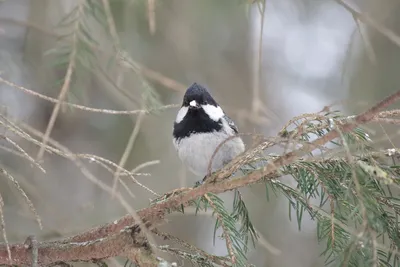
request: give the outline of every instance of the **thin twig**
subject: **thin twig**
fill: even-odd
[[[13,264],[13,260],[12,257],[9,243],[6,232],[6,226],[4,218],[4,213],[3,206],[4,208],[4,203],[1,193],[0,196],[0,226],[3,237],[6,247],[8,259],[9,260],[11,264]],[[0,171],[3,171],[3,169],[0,169]]]
[[[258,240],[257,241],[259,245],[263,247],[270,253],[274,255],[281,255],[282,253],[282,251],[277,248],[270,243],[258,230],[257,232],[258,236]]]
[[[117,169],[112,172],[114,174],[116,170],[117,170],[121,171],[120,176],[129,176],[133,179],[134,183],[140,184],[138,185],[142,187],[144,187],[134,178],[134,174],[136,176],[150,176],[150,174],[148,173],[135,173],[124,168],[123,168],[117,164],[110,160],[93,154],[74,154],[79,158],[84,158],[90,160],[97,160],[101,162],[103,162],[116,168]],[[144,164],[148,163],[146,162],[147,163],[142,163]]]
[[[256,71],[254,72],[253,87],[253,93],[252,98],[253,96],[252,105],[252,116],[257,118],[259,117],[259,113],[261,106],[260,93],[261,89],[260,82],[261,84],[262,68],[262,63],[263,57],[262,59],[263,44],[263,40],[264,22],[266,5],[265,0],[262,1],[258,2],[257,3],[257,7],[259,8],[260,18],[260,29],[258,47],[258,55],[255,61],[256,63]]]
[[[120,40],[117,32],[116,27],[111,9],[110,5],[109,0],[102,0],[106,16],[109,29],[113,42],[113,46],[116,53],[117,55],[120,48]],[[120,88],[123,83],[125,77],[124,72],[123,70],[118,70],[117,68],[117,73],[116,82],[115,84],[116,88]]]
[[[175,104],[167,105],[157,108],[145,110],[146,109],[125,111],[126,110],[115,110],[105,109],[93,108],[64,101],[60,101],[57,99],[49,97],[26,88],[15,84],[0,77],[0,82],[1,82],[17,89],[21,90],[26,93],[47,101],[58,104],[67,105],[72,108],[76,109],[90,112],[117,115],[125,115],[142,114],[140,113],[148,114],[154,111],[164,110],[167,109],[179,107],[181,105]]]
[[[122,156],[118,165],[122,168],[124,168],[126,162],[132,150],[134,144],[139,132],[143,118],[143,114],[139,114],[134,127],[127,144],[124,152]],[[112,198],[117,190],[117,186],[120,174],[120,169],[118,168],[115,173],[113,179],[113,189]]]
[[[46,173],[45,169],[26,152],[22,149],[19,145],[9,138],[5,136],[4,139],[15,147],[17,148],[17,149],[23,156],[25,158],[33,164],[41,171],[44,173]]]
[[[110,5],[109,0],[102,0],[102,1],[104,8],[110,33],[114,43],[114,49],[116,49],[116,51],[119,47],[119,43],[120,43],[118,34],[116,28],[113,16]]]
[[[39,216],[33,203],[30,199],[26,193],[22,188],[16,179],[4,169],[2,168],[0,168],[0,174],[3,174],[8,180],[12,182],[14,186],[23,197],[26,203],[31,211],[33,213],[38,224],[40,229],[43,229],[40,216]]]
[[[364,32],[361,25],[360,24],[358,19],[354,14],[353,17],[362,40],[368,57],[371,62],[371,63],[376,64],[376,56],[374,50],[370,41],[368,38],[367,33]]]
[[[149,79],[157,82],[165,87],[178,92],[182,92],[186,90],[187,86],[164,75],[158,72],[148,68],[141,64],[132,60],[126,53],[120,52],[117,56],[118,63],[122,66],[131,70],[138,74],[142,75]]]
[[[69,90],[75,66],[76,61],[77,47],[78,37],[77,35],[79,30],[80,20],[81,19],[77,19],[74,26],[72,38],[72,50],[69,57],[69,62],[65,77],[64,78],[64,82],[62,86],[58,97],[58,101],[53,110],[50,118],[45,132],[42,140],[42,144],[37,155],[36,159],[40,162],[43,156],[45,149],[45,145],[47,144],[48,140],[53,128],[59,112],[61,107],[61,103],[65,98]],[[83,3],[82,0],[79,4],[78,9],[79,16],[82,16],[83,10]]]
[[[112,174],[114,174],[114,170],[113,170],[103,162],[93,157],[89,157],[91,158],[88,158],[89,162],[93,162],[99,164],[101,166],[105,169]],[[129,195],[133,198],[135,198],[135,196],[124,181],[120,179],[119,181],[124,188],[125,188]],[[86,158],[85,156],[84,158]]]
[[[137,176],[137,172],[142,169],[147,167],[155,165],[160,163],[160,161],[158,160],[152,160],[154,161],[149,161],[141,164],[137,166],[133,169],[132,168],[131,173],[136,174]]]
[[[224,262],[228,259],[227,258],[211,255],[201,249],[194,246],[179,238],[167,233],[161,232],[157,229],[153,229],[152,232],[157,235],[161,237],[165,240],[169,240],[173,241],[182,246],[192,251],[193,252],[197,253],[205,258],[207,258],[209,261],[225,267],[229,267],[231,265],[229,265]]]
[[[154,35],[156,30],[156,24],[155,7],[155,0],[147,0],[148,15],[148,19],[149,27],[151,35]]]
[[[369,16],[357,11],[348,4],[342,0],[335,0],[336,2],[342,6],[355,17],[362,22],[363,22],[374,28],[376,30],[382,34],[395,44],[400,47],[400,36],[399,36],[393,31],[386,28],[385,26],[381,25],[369,17]]]
[[[74,163],[85,177],[90,181],[106,192],[110,194],[112,193],[112,188],[95,177],[85,166],[79,159],[79,158],[68,149],[50,138],[49,140],[56,148],[51,147],[46,145],[46,149],[47,149],[70,160]],[[129,216],[139,223],[140,228],[142,229],[149,241],[153,241],[153,239],[149,233],[146,229],[147,229],[143,224],[139,216],[137,215],[135,210],[131,208],[127,201],[118,193],[116,193],[116,197],[119,202],[126,210],[129,214]],[[27,140],[37,145],[41,145],[41,143],[31,137],[27,134],[23,132],[18,131],[14,131],[14,133]],[[43,136],[40,132],[26,125],[22,126],[39,136]]]

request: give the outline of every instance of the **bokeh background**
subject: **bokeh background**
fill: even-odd
[[[80,13],[97,48],[76,46],[77,56],[90,65],[77,64],[65,101],[100,109],[135,110],[180,103],[185,88],[194,81],[206,85],[225,110],[237,123],[241,132],[274,135],[291,117],[307,112],[317,112],[327,105],[334,104],[346,114],[352,114],[362,110],[400,87],[400,48],[400,3],[396,0],[379,0],[346,1],[355,12],[346,11],[342,1],[288,0],[247,1],[231,0],[111,0],[105,1],[93,0],[99,7],[108,1],[115,28],[109,26],[110,21],[101,24],[90,14]],[[5,150],[12,147],[6,140],[0,139],[0,165],[16,178],[32,200],[45,228],[41,231],[19,193],[5,177],[0,177],[0,192],[5,202],[4,211],[7,235],[10,242],[23,242],[29,234],[36,234],[41,241],[74,234],[94,226],[112,221],[126,213],[120,202],[86,178],[70,160],[45,152],[41,164],[47,170],[45,175],[28,161]],[[172,124],[178,108],[170,108],[144,115],[114,115],[80,110],[62,106],[49,136],[75,153],[92,154],[106,158],[118,164],[125,153],[125,168],[130,170],[147,162],[153,162],[139,171],[145,173],[136,177],[140,182],[158,193],[193,184],[198,179],[186,171],[177,158],[171,140]],[[71,50],[75,23],[58,24],[85,0],[0,0],[0,78],[47,96],[58,98],[68,66],[65,46]],[[249,253],[250,262],[258,266],[282,267],[289,266],[307,267],[323,266],[323,258],[318,257],[326,244],[318,244],[313,220],[305,219],[299,232],[296,220],[289,221],[287,200],[278,196],[266,201],[264,187],[242,189],[254,224],[261,235],[260,242]],[[26,124],[44,134],[55,105],[0,81],[0,111],[6,117]],[[214,222],[209,213],[195,216],[189,212],[185,215],[172,214],[162,229],[215,254],[226,254],[225,243],[219,240],[213,245]],[[123,176],[134,198],[119,184],[118,189],[135,209],[146,207],[154,196]],[[112,186],[114,175],[93,161],[83,160],[87,168],[100,180]],[[1,127],[0,134],[8,136],[35,158],[39,150],[38,146],[23,140]],[[391,142],[396,143],[396,129],[384,126],[371,130],[375,138],[388,134]],[[389,142],[389,138],[381,138],[381,146]],[[229,204],[230,193],[225,198]]]

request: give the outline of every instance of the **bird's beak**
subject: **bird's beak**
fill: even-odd
[[[192,100],[189,104],[189,108],[193,109],[197,109],[201,106],[194,100]]]

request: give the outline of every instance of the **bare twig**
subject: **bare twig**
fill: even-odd
[[[9,138],[5,136],[5,140],[14,146],[23,156],[23,157],[27,159],[33,164],[41,171],[44,173],[46,173],[46,172],[42,166],[30,156],[29,155],[26,151],[22,149],[19,145]]]
[[[85,166],[79,159],[79,158],[65,147],[50,138],[49,140],[56,148],[51,147],[46,145],[46,149],[70,160],[75,164],[86,178],[93,183],[106,192],[111,194],[112,188],[103,182],[97,179]],[[126,210],[129,214],[129,216],[135,220],[150,241],[154,241],[144,226],[139,216],[137,215],[135,210],[131,208],[127,201],[117,192],[116,197],[119,202]],[[17,131],[13,128],[14,133],[27,140],[37,145],[41,145],[41,143],[35,139],[34,139],[20,129]],[[40,132],[26,125],[22,125],[26,128],[31,132],[38,136],[43,136]],[[12,181],[15,183],[15,179]],[[2,123],[0,120],[0,124]]]
[[[212,164],[215,157],[218,152],[222,147],[225,144],[231,140],[236,138],[240,138],[240,136],[250,136],[248,135],[255,137],[261,137],[263,136],[259,134],[247,133],[239,133],[239,134],[227,137],[227,138],[220,143],[218,145],[214,151],[208,163],[207,172],[207,176],[210,176],[212,172]]]
[[[137,176],[137,172],[142,169],[147,167],[155,165],[160,163],[160,161],[158,160],[152,160],[154,161],[149,161],[141,164],[137,166],[133,169],[132,168],[131,173],[136,174]]]
[[[260,111],[262,107],[262,103],[260,97],[261,86],[260,86],[262,71],[262,63],[263,57],[262,53],[263,49],[263,39],[264,23],[266,4],[264,0],[257,2],[257,6],[259,10],[260,16],[260,29],[259,36],[258,49],[257,50],[258,54],[254,61],[255,63],[255,67],[253,79],[252,105],[252,116],[257,118],[260,117]]]
[[[140,113],[148,114],[152,112],[152,111],[169,109],[178,107],[181,105],[175,104],[167,105],[157,108],[145,110],[145,109],[127,111],[125,110],[115,110],[105,109],[93,108],[81,105],[71,103],[64,101],[60,101],[57,99],[49,97],[26,88],[15,84],[0,77],[0,82],[1,82],[15,88],[20,90],[26,93],[47,101],[58,104],[67,105],[72,108],[76,109],[90,112],[117,115],[125,115],[142,114]]]
[[[45,150],[45,146],[51,133],[61,107],[61,103],[65,98],[69,90],[76,62],[76,58],[78,37],[77,35],[79,30],[80,20],[78,19],[75,23],[72,36],[72,50],[69,57],[69,61],[68,66],[62,87],[58,96],[58,101],[53,110],[50,118],[44,135],[42,140],[42,144],[37,155],[37,160],[40,162],[43,156]],[[80,17],[83,12],[83,2],[81,1],[78,7]]]
[[[140,129],[143,118],[143,114],[140,114],[137,119],[134,127],[127,144],[124,152],[122,156],[118,165],[122,168],[124,168],[126,162],[130,154]],[[117,186],[120,174],[120,169],[118,168],[115,173],[113,179],[114,179],[113,184],[113,189],[112,198],[117,190]]]
[[[38,214],[34,205],[26,193],[22,188],[16,179],[4,169],[2,168],[0,168],[0,174],[4,175],[8,180],[12,182],[14,186],[23,197],[26,203],[31,211],[34,215],[37,222],[41,230],[43,228],[40,217]]]
[[[7,255],[6,255],[8,260],[10,261],[10,264],[13,264],[13,262],[10,247],[7,236],[6,231],[6,226],[4,218],[4,210],[3,212],[4,202],[2,197],[0,193],[0,226],[3,237],[5,243]],[[0,171],[3,171],[3,169],[0,169]]]
[[[277,248],[270,243],[263,235],[261,235],[259,231],[257,231],[258,237],[258,244],[259,244],[263,247],[269,252],[274,255],[281,255],[282,253],[282,251]]]
[[[369,17],[369,16],[358,11],[353,8],[343,0],[335,0],[336,2],[342,6],[356,18],[360,21],[369,25],[382,34],[395,44],[400,47],[400,36],[399,36],[393,31],[386,28],[385,26],[381,25]]]
[[[98,164],[104,168],[105,169],[112,174],[114,174],[114,170],[113,170],[103,162],[94,157],[89,157],[91,158],[88,158],[90,162],[93,162]],[[120,180],[121,185],[125,188],[129,195],[133,198],[135,198],[135,196],[124,181],[120,179],[119,182]],[[77,156],[79,157],[78,154]]]
[[[116,51],[119,47],[119,43],[120,43],[118,34],[116,28],[113,16],[110,5],[109,0],[102,0],[107,20],[107,22],[111,36],[113,39],[114,45],[114,49],[116,49]]]
[[[168,88],[174,91],[181,92],[185,91],[187,87],[183,84],[168,77],[160,73],[148,68],[141,64],[132,60],[126,53],[121,52],[117,57],[118,62],[123,66],[133,71],[138,74],[140,74],[151,80],[155,81],[160,84],[167,88]]]
[[[147,0],[148,15],[148,19],[150,32],[153,36],[155,33],[156,29],[156,25],[155,8],[155,0]]]
[[[374,50],[370,41],[368,38],[366,31],[363,30],[362,27],[359,22],[358,18],[354,15],[353,16],[353,17],[362,40],[368,57],[371,62],[371,63],[376,64],[376,56]]]

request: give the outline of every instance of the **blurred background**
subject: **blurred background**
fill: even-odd
[[[269,0],[265,1],[225,0],[185,0],[0,0],[0,111],[2,116],[16,122],[40,142],[46,132],[51,139],[48,143],[54,145],[53,139],[74,153],[97,155],[139,173],[135,177],[140,183],[159,194],[179,187],[190,186],[200,177],[193,177],[180,163],[172,145],[171,135],[177,107],[159,108],[165,105],[179,104],[186,87],[195,82],[206,85],[227,113],[235,120],[241,132],[275,135],[291,117],[304,113],[317,112],[332,104],[346,114],[353,114],[366,108],[400,87],[400,36],[400,3],[396,0],[364,1]],[[29,234],[36,234],[41,241],[75,234],[88,228],[112,221],[127,213],[120,202],[87,178],[76,162],[41,150],[36,144],[25,140],[3,127],[0,132],[15,142],[44,167],[45,174],[29,161],[10,152],[15,146],[5,139],[0,139],[0,167],[5,168],[21,185],[34,204],[43,222],[43,230],[39,229],[34,217],[18,191],[7,178],[0,177],[0,192],[5,204],[3,208],[8,239],[12,242],[23,242]],[[311,220],[305,220],[299,232],[296,220],[289,221],[287,200],[279,197],[266,201],[264,187],[242,189],[254,224],[261,235],[260,242],[249,253],[249,261],[257,266],[283,267],[288,266],[308,267],[323,266],[323,258],[318,257],[326,245],[317,243],[316,224]],[[213,245],[214,220],[209,213],[195,216],[189,212],[185,214],[171,214],[162,229],[214,254],[226,255],[225,241],[218,241]],[[118,185],[117,189],[134,209],[146,207],[155,196],[126,176],[121,176],[127,187]],[[64,105],[57,106],[37,96],[35,92],[46,96],[97,109],[126,110],[157,109],[149,114],[113,114],[83,110]],[[80,161],[99,180],[112,187],[115,174],[109,171],[92,156]],[[375,138],[388,134],[393,137],[396,129],[385,127],[372,130]],[[232,195],[226,194],[225,199],[230,206]],[[390,140],[384,137],[379,144],[384,145]]]

